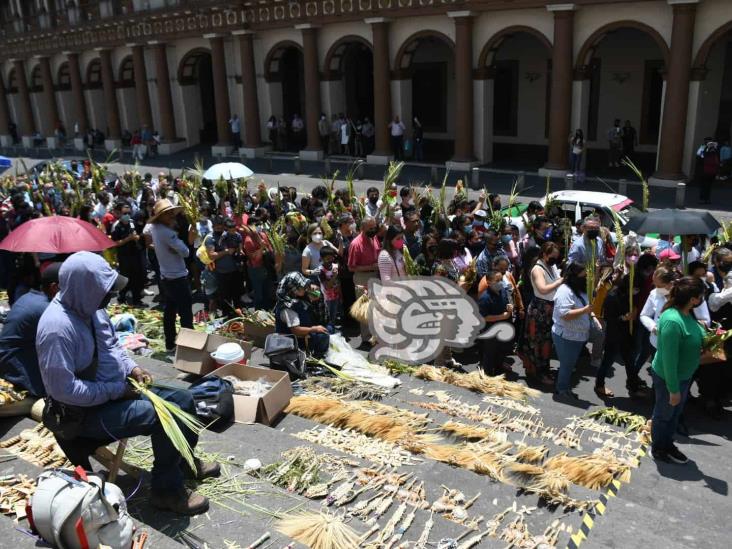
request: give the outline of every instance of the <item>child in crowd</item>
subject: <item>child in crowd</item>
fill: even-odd
[[[321,251],[321,260],[322,264],[319,269],[319,279],[322,292],[324,296],[325,304],[328,316],[328,323],[334,325],[340,325],[340,320],[342,316],[342,297],[340,283],[340,279],[338,276],[338,265],[335,261],[337,253],[336,250],[330,247],[324,247]]]

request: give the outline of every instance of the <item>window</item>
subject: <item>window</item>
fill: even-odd
[[[43,90],[43,80],[42,80],[40,64],[36,65],[31,74],[31,79],[30,92],[37,92]]]
[[[516,136],[518,128],[518,60],[501,60],[494,63],[494,91],[493,134],[497,136]]]
[[[132,57],[128,56],[129,57],[125,58],[120,66],[118,85],[120,87],[134,87],[134,67]]]
[[[101,63],[100,59],[93,59],[88,66],[87,70],[86,87],[90,89],[102,88],[102,70]]]
[[[57,81],[57,90],[61,91],[71,90],[71,84],[69,64],[66,62],[59,67]]]
[[[199,78],[199,71],[198,71],[200,55],[198,54],[191,54],[183,58],[185,59],[181,62],[178,79],[180,85],[191,85],[197,83]]]
[[[659,137],[662,99],[663,93],[663,78],[664,62],[660,60],[647,60],[645,64],[643,88],[643,101],[642,105],[639,143],[648,144],[657,144]]]

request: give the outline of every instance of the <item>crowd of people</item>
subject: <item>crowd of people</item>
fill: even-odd
[[[582,212],[576,222],[550,200],[530,202],[522,213],[515,204],[503,204],[500,195],[483,193],[473,200],[459,183],[450,201],[443,194],[415,186],[395,187],[396,165],[390,167],[383,189],[372,187],[360,198],[349,185],[320,185],[307,195],[291,187],[268,188],[262,183],[194,181],[187,177],[126,173],[95,190],[94,166],[86,164],[76,180],[58,185],[50,174],[6,179],[0,230],[0,239],[28,220],[43,215],[73,215],[103,230],[116,244],[116,267],[125,283],[116,295],[119,302],[145,308],[144,295],[158,289],[155,299],[164,312],[165,346],[171,353],[175,348],[176,316],[183,327],[192,327],[194,302],[201,303],[202,315],[236,317],[245,306],[274,312],[277,332],[295,335],[303,349],[319,357],[326,353],[330,334],[341,331],[356,338],[363,351],[375,344],[367,322],[353,320],[347,312],[374,279],[387,280],[410,275],[447,277],[475,300],[488,330],[493,324],[510,321],[516,328],[515,341],[483,340],[476,347],[484,374],[517,377],[521,368],[528,383],[555,392],[556,398],[576,405],[579,399],[572,391],[574,373],[584,361],[594,371],[596,396],[611,403],[615,396],[605,382],[618,358],[625,369],[628,396],[650,406],[655,392],[654,455],[660,460],[686,461],[672,441],[690,385],[695,382],[704,412],[719,418],[731,387],[725,369],[713,364],[698,365],[704,331],[718,323],[725,329],[732,328],[732,245],[712,235],[685,236],[679,241],[663,236],[654,248],[641,250],[632,235],[622,240],[591,211]],[[13,312],[25,295],[34,295],[33,312],[57,282],[44,275],[42,265],[66,258],[2,253],[0,286],[7,288]],[[435,363],[462,370],[458,353],[446,348]],[[1,353],[6,340],[0,335],[0,363],[5,375],[18,365]],[[642,369],[650,360],[654,391],[646,385]],[[12,379],[23,385],[24,375]]]

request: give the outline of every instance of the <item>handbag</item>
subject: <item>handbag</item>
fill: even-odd
[[[229,381],[213,375],[201,379],[191,385],[189,389],[194,400],[197,416],[206,423],[211,423],[216,422],[222,424],[227,424],[234,420],[234,403],[233,398],[234,390],[232,385]]]

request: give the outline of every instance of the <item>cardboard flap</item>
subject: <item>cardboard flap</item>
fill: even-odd
[[[176,340],[176,344],[179,346],[186,347],[198,350],[203,350],[205,347],[209,336],[207,333],[185,328],[181,328]]]
[[[266,418],[266,424],[270,424],[282,410],[287,407],[293,395],[288,373],[269,370],[276,375],[279,374],[279,379],[267,393],[262,397],[263,411]]]

